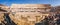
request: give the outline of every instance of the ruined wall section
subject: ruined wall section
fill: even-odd
[[[11,10],[11,12],[9,16],[10,16],[11,20],[13,20],[17,25],[34,25],[35,23],[39,22],[45,18],[45,16],[48,16],[50,14],[48,13],[50,10],[51,7],[49,4],[12,4],[10,10]],[[44,12],[47,12],[47,13],[44,13]],[[43,12],[43,13],[42,13]]]

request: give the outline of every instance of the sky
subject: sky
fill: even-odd
[[[7,5],[7,6],[11,6],[11,4],[51,4],[52,6],[56,6],[60,5],[60,0],[0,0],[0,4]]]

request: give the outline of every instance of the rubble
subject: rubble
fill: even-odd
[[[9,13],[8,7],[7,9],[5,5],[0,4],[0,25],[16,25],[14,23],[10,18],[8,13]]]

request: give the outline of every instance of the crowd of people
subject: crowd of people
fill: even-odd
[[[47,17],[46,15],[45,19],[41,21],[43,23],[37,23],[34,25],[60,25],[60,13],[55,13],[55,15],[49,16]]]

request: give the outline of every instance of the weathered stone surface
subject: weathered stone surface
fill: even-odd
[[[4,13],[0,13],[0,19],[0,23],[3,23],[1,21],[4,21]]]
[[[9,15],[12,21],[13,21],[18,25],[35,25],[35,23],[37,23],[44,19],[46,15],[47,17],[49,15],[49,13],[44,13],[44,14],[41,12],[49,12],[50,10],[51,5],[49,4],[12,4],[11,9],[10,7],[11,13]]]
[[[34,25],[36,23],[33,21],[29,21],[27,17],[18,16],[19,14],[15,16],[15,13],[14,16],[11,12],[10,15],[9,15],[12,20],[18,25]],[[21,17],[21,18],[20,19],[20,17]]]

